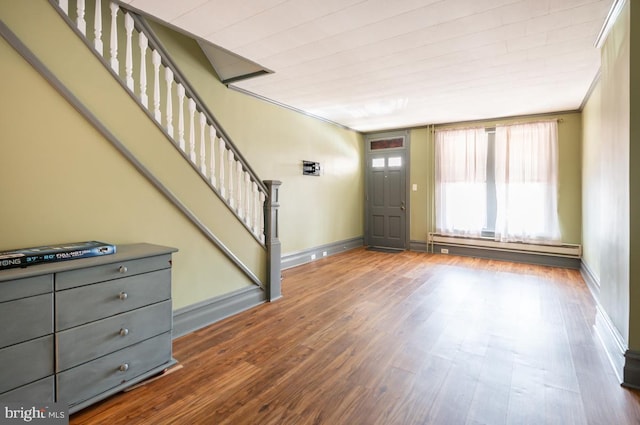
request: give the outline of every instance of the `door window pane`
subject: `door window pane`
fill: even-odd
[[[402,148],[404,144],[404,137],[399,137],[397,138],[383,139],[371,141],[370,144],[370,149],[375,150],[395,148]]]
[[[389,157],[388,160],[388,166],[391,167],[401,167],[402,165],[402,157]]]
[[[373,158],[372,161],[372,167],[375,168],[384,168],[385,166],[385,158]]]

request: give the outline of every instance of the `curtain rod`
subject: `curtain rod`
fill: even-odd
[[[493,128],[503,126],[515,125],[530,124],[554,121],[558,123],[563,123],[565,118],[553,118],[551,119],[536,119],[529,121],[517,121],[505,123],[501,123],[490,125],[484,125],[480,124],[473,126],[470,125],[457,127],[453,125],[449,124],[444,124],[442,127],[438,127],[438,125],[433,125],[433,131],[435,132],[439,131],[458,130],[478,129],[483,128],[481,129]]]

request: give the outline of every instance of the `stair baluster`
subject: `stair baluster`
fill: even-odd
[[[246,171],[244,172],[245,190],[245,214],[244,221],[246,225],[250,225],[252,221],[253,214],[253,210],[251,209],[252,189],[253,185],[250,179],[250,174]]]
[[[146,54],[148,47],[148,38],[142,33],[138,33],[138,42],[140,50],[140,77],[139,86],[140,94],[139,92],[140,100],[144,106],[148,109],[147,81],[146,62]]]
[[[240,220],[244,220],[243,196],[243,186],[244,182],[242,164],[238,161],[236,164],[237,195],[236,194],[237,202],[237,213]]]
[[[127,86],[132,92],[134,91],[133,68],[132,34],[134,25],[134,23],[130,13],[125,13],[126,46],[125,67],[125,77]]]
[[[265,246],[263,205],[267,199],[265,183],[260,181],[217,123],[209,111],[181,74],[177,72],[172,61],[153,37],[149,35],[153,32],[144,21],[132,12],[123,7],[124,32],[118,22],[121,5],[113,0],[108,3],[109,13],[103,14],[102,0],[95,0],[86,7],[85,0],[57,0],[56,5],[62,13],[71,19],[69,8],[75,9],[74,25],[87,42],[103,59],[134,95],[157,123],[165,129],[169,137],[179,148],[195,169],[230,208],[259,242]],[[151,108],[149,104],[147,66],[153,66],[153,98]],[[94,13],[93,28],[89,31],[93,39],[87,38],[87,22],[84,16],[87,10]],[[189,124],[189,152],[186,151],[185,116],[188,112]],[[106,56],[103,38],[103,28],[109,28],[109,47]],[[137,42],[140,54],[139,65],[133,50],[134,37],[138,37]],[[120,52],[124,52],[124,78],[120,73]],[[174,117],[174,102],[177,102],[177,117]],[[177,118],[177,132],[174,126],[174,118]],[[163,94],[161,78],[165,81]],[[199,126],[195,123],[197,112]],[[207,141],[207,127],[210,135]],[[195,144],[198,136],[200,144]],[[102,21],[110,18],[110,22]]]
[[[119,75],[118,45],[118,41],[117,34],[118,34],[117,19],[118,12],[120,9],[118,4],[112,2],[110,5],[111,14],[110,37],[110,58],[109,62],[112,69]],[[65,0],[66,4],[67,0]]]
[[[182,151],[185,152],[186,144],[184,135],[185,131],[184,124],[184,107],[185,89],[182,84],[178,83],[177,85],[178,99],[178,136],[179,146]]]
[[[260,238],[261,242],[265,243],[265,230],[264,226],[265,220],[264,210],[261,206],[265,205],[266,197],[264,192],[259,191],[259,201],[256,207],[256,215],[257,219],[255,222],[255,229],[260,230]]]
[[[200,170],[203,176],[207,177],[206,156],[206,147],[205,143],[206,137],[206,117],[204,113],[200,111],[199,115],[200,131],[199,130],[200,138]]]
[[[209,125],[210,139],[210,181],[213,187],[216,189],[218,188],[216,178],[216,167],[215,154],[216,136],[216,132],[215,127]]]
[[[227,153],[228,165],[228,171],[229,169],[227,186],[228,188],[228,198],[229,204],[232,209],[235,209],[234,186],[234,181],[233,177],[234,171],[234,154],[230,149]]]
[[[175,140],[175,137],[173,123],[173,87],[174,77],[173,72],[169,67],[165,68],[166,93],[166,128],[167,132],[172,139]]]
[[[220,194],[223,199],[227,200],[226,192],[225,187],[225,154],[226,150],[225,143],[222,137],[219,137],[219,156],[220,160],[219,164],[219,188]]]
[[[76,7],[77,15],[77,27],[81,32],[82,34],[86,36],[86,31],[85,8],[85,1],[83,0],[77,0],[77,9]]]
[[[161,57],[157,50],[152,50],[152,59],[154,80],[153,97],[153,114],[156,121],[161,124],[161,116],[160,105],[161,101],[160,96],[160,73]]]
[[[196,164],[195,138],[195,121],[196,105],[193,99],[189,98],[188,102],[189,118],[189,149],[190,159],[193,164]]]
[[[94,20],[94,47],[102,57],[103,53],[102,28],[102,13],[101,0],[96,0]]]

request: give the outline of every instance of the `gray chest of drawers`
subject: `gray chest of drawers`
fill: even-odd
[[[0,390],[0,401],[56,401],[68,404],[72,413],[158,373],[175,363],[172,354],[171,255],[176,249],[149,244],[119,245],[116,254],[0,271]]]

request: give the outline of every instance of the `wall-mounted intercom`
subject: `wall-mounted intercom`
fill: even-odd
[[[321,167],[319,162],[316,162],[303,160],[303,175],[321,176],[320,175],[320,171]]]

